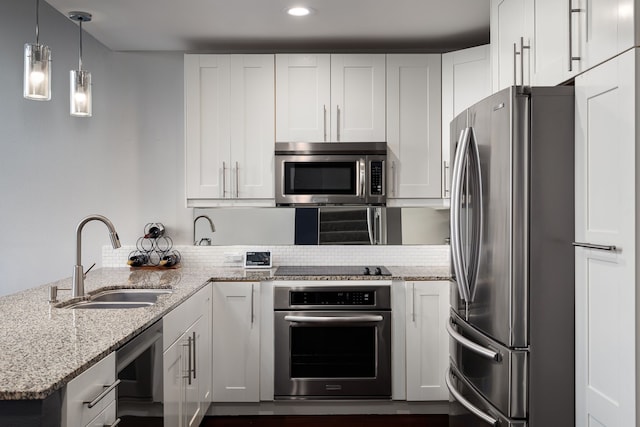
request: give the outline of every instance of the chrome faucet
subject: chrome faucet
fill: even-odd
[[[120,241],[117,233],[111,221],[102,215],[89,215],[81,220],[76,229],[76,264],[74,268],[72,280],[72,297],[80,297],[84,296],[84,279],[87,273],[93,266],[86,272],[83,271],[83,267],[81,261],[81,233],[84,225],[93,220],[98,220],[104,223],[109,230],[109,234],[112,246],[115,249],[121,247]]]
[[[206,215],[200,215],[194,219],[193,232],[193,237],[194,245],[198,245],[203,241],[208,241],[210,245],[210,239],[201,239],[200,241],[196,241],[196,223],[200,218],[204,218],[209,222],[210,228],[212,233],[216,231],[215,227],[211,219]]]

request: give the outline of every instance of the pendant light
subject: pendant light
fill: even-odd
[[[25,99],[34,100],[47,101],[51,99],[51,52],[48,46],[43,45],[39,43],[39,0],[36,0],[36,40],[35,44],[27,43],[24,46],[24,58],[23,95]]]
[[[70,70],[70,113],[72,116],[85,117],[92,117],[92,112],[91,73],[82,69],[82,26],[83,22],[91,22],[92,16],[90,13],[74,11],[69,13],[69,18],[79,23],[79,65],[78,70]]]

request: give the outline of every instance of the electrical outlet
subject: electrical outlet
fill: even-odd
[[[229,252],[225,252],[224,255],[224,262],[227,263],[241,263],[243,260],[243,254],[241,253]]]

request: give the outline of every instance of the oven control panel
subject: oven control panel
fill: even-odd
[[[357,306],[370,306],[375,305],[375,291],[337,291],[290,291],[290,305],[301,306],[334,305]]]

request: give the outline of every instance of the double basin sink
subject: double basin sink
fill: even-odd
[[[64,306],[64,308],[75,309],[113,309],[136,308],[151,306],[155,304],[159,296],[169,294],[173,292],[171,289],[113,289],[103,291],[92,295],[89,299],[76,302]]]

